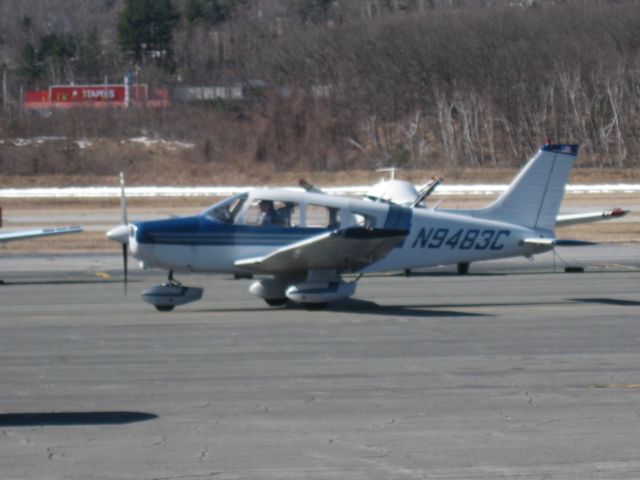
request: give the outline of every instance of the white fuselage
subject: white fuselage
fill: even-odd
[[[363,272],[379,272],[421,268],[447,264],[462,263],[517,256],[529,256],[546,250],[544,248],[521,245],[521,240],[533,237],[550,236],[552,232],[538,232],[516,225],[445,212],[417,208],[412,210],[410,230],[405,240],[383,259],[365,268]],[[224,244],[193,244],[139,243],[132,234],[129,241],[130,251],[144,268],[159,268],[181,272],[221,273],[239,271],[233,264],[237,260],[263,256],[273,252],[276,247],[268,238],[276,240],[283,237],[282,231],[276,232],[263,231],[260,235],[260,241],[253,244],[249,242],[228,242]],[[388,204],[364,202],[369,214],[377,216],[380,223],[384,222],[388,208]],[[347,200],[346,208],[354,207],[354,200]],[[361,210],[360,201],[355,201],[355,208]],[[311,237],[313,228],[307,234]]]
[[[521,240],[542,234],[520,226],[466,216],[415,208],[410,232],[406,239],[385,258],[366,268],[364,272],[378,272],[420,268],[449,264],[464,263],[517,256],[527,256],[544,251],[519,244]]]

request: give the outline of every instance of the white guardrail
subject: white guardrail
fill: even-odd
[[[126,189],[127,197],[135,198],[144,197],[225,197],[257,188],[253,186],[221,186],[175,187],[146,186],[142,187],[131,186]],[[116,198],[120,196],[120,187],[96,187],[35,188],[13,189],[0,189],[0,198]],[[445,195],[495,195],[505,191],[508,185],[504,184],[481,184],[477,185],[439,185],[434,194]],[[567,185],[567,193],[576,194],[629,194],[640,193],[640,184],[594,184],[592,185]],[[331,194],[361,196],[370,190],[371,186],[323,187],[324,192]],[[300,188],[291,188],[296,190]]]

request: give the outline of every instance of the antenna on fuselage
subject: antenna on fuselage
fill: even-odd
[[[298,183],[301,188],[310,193],[320,193],[322,194],[326,192],[324,192],[303,178],[301,178]]]
[[[390,172],[390,179],[388,180],[395,180],[395,174],[396,170],[401,170],[400,168],[396,167],[384,167],[386,168],[382,168],[376,169],[376,172]]]
[[[423,187],[419,193],[416,199],[411,206],[414,207],[423,201],[434,192],[435,189],[444,181],[443,177],[438,177],[440,178],[433,177],[429,183]]]

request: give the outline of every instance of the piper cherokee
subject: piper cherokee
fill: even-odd
[[[324,194],[317,190],[256,189],[222,200],[198,215],[128,223],[124,181],[121,173],[121,198],[122,224],[107,232],[108,238],[122,244],[126,286],[128,252],[137,260],[142,268],[159,268],[168,271],[168,281],[143,293],[143,299],[162,312],[202,298],[202,288],[184,286],[174,279],[174,272],[223,273],[266,276],[251,283],[249,291],[274,307],[297,301],[308,308],[321,308],[332,302],[355,295],[357,280],[366,273],[406,270],[448,264],[466,264],[477,261],[519,256],[528,257],[553,249],[557,245],[584,245],[590,242],[556,239],[554,232],[557,216],[571,169],[578,152],[578,145],[543,145],[517,176],[506,191],[487,207],[474,210],[439,210],[424,208],[417,200],[405,206],[387,201],[373,201]],[[355,281],[346,281],[342,276],[348,273],[359,274]]]

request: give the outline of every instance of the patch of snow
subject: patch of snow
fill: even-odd
[[[140,143],[146,146],[161,145],[173,150],[178,148],[187,149],[194,148],[195,144],[188,142],[174,141],[170,141],[162,139],[152,139],[146,136],[140,136],[140,137],[129,138],[129,142]]]
[[[12,141],[13,145],[17,147],[29,146],[35,144],[40,145],[46,142],[55,141],[62,141],[66,140],[66,137],[56,136],[38,136],[40,137],[26,138],[28,139],[22,138],[17,138]]]

